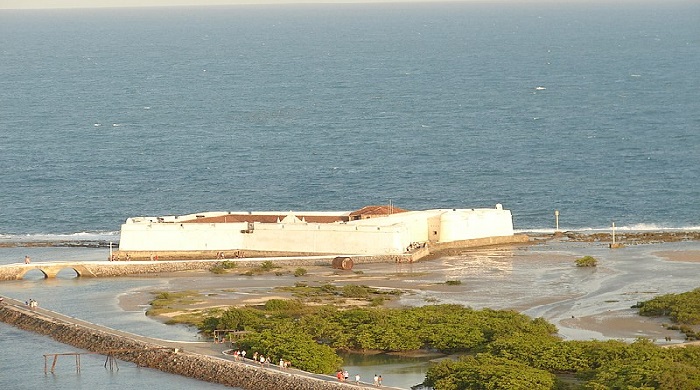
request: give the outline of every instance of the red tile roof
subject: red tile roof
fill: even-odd
[[[383,205],[372,205],[370,206],[366,206],[359,210],[351,212],[349,216],[367,215],[371,215],[375,216],[396,214],[406,212],[409,210],[402,209],[395,206]]]
[[[365,206],[362,209],[352,212],[348,215],[311,215],[291,213],[301,220],[302,219],[310,223],[324,223],[345,222],[349,221],[351,216],[381,216],[406,212],[409,211],[394,206],[384,205]],[[284,219],[289,214],[227,214],[225,215],[206,217],[202,217],[194,219],[177,221],[179,223],[229,223],[246,222],[275,223]]]

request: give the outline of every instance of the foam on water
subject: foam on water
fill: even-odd
[[[39,233],[33,234],[0,234],[0,242],[13,243],[34,243],[38,242],[55,243],[70,243],[93,242],[113,242],[118,243],[119,241],[120,231],[98,231],[96,232],[79,232],[68,234]]]

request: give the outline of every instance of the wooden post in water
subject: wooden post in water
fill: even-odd
[[[109,366],[110,371],[114,371],[115,367],[117,371],[119,370],[117,361],[111,353],[109,355],[108,353],[104,366],[106,369],[108,364]]]
[[[56,354],[44,354],[44,372],[45,374],[49,371],[47,365],[48,364],[47,359],[49,356],[53,356],[53,360],[51,365],[50,372],[54,373],[57,364],[57,360],[59,355],[73,355],[75,358],[76,369],[76,373],[80,373],[81,366],[80,357],[81,353],[58,353]]]

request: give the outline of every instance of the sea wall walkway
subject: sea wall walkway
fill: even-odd
[[[196,348],[190,343],[152,339],[119,331],[83,321],[41,308],[30,308],[16,300],[5,298],[0,305],[0,321],[24,330],[51,337],[57,341],[80,349],[113,357],[120,360],[134,363],[139,366],[210,382],[250,390],[268,389],[289,390],[330,390],[375,388],[369,384],[340,383],[332,376],[311,374],[298,370],[281,370],[259,366],[251,362],[235,361],[186,350]]]

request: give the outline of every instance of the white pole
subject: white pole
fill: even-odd
[[[112,246],[113,244],[110,240],[109,245],[109,259],[107,260],[111,261],[113,258],[113,251]]]
[[[555,218],[556,230],[554,231],[558,232],[559,230],[559,210],[555,210]]]
[[[615,245],[615,224],[613,220],[612,225],[612,244]]]

